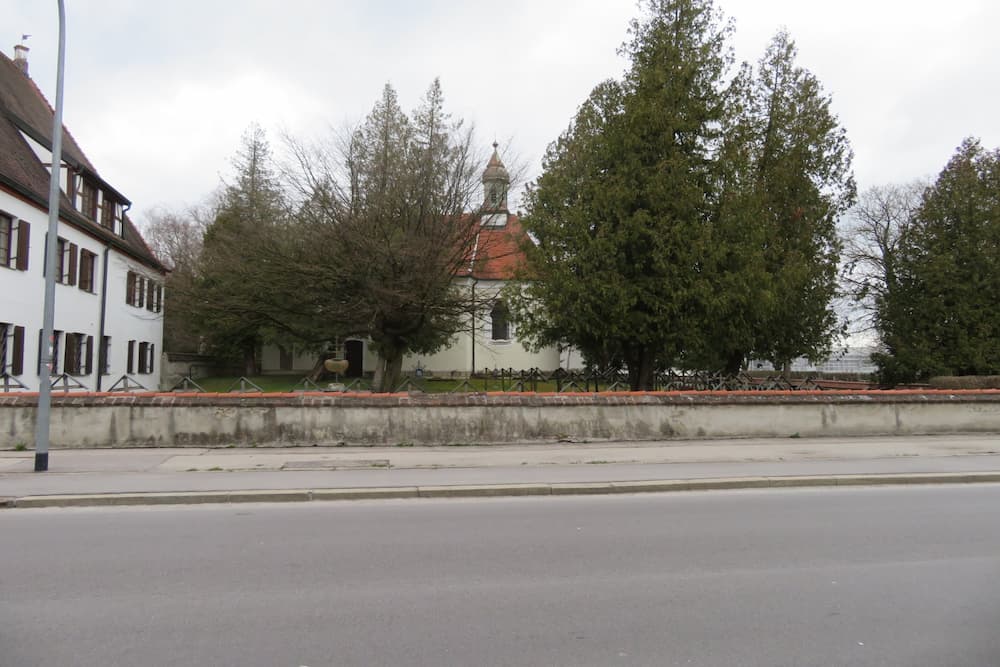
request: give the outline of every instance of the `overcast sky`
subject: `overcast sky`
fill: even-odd
[[[546,145],[557,137],[596,83],[622,73],[626,63],[615,54],[638,7],[633,0],[512,0],[489,2],[429,0],[169,0],[66,0],[68,32],[64,122],[103,177],[133,201],[133,215],[141,221],[152,207],[180,208],[203,200],[229,171],[229,162],[247,125],[257,121],[276,144],[279,129],[307,138],[361,119],[377,99],[386,81],[396,86],[404,109],[413,109],[434,77],[440,77],[451,113],[474,124],[484,147],[497,138],[528,164],[530,175],[537,175]],[[854,168],[860,188],[936,175],[965,136],[979,136],[987,147],[1000,147],[1000,41],[996,37],[1000,8],[996,0],[842,0],[838,3],[795,0],[718,0],[719,7],[736,22],[736,59],[756,62],[776,30],[786,26],[799,47],[799,64],[818,76],[855,148]],[[23,32],[28,33],[30,74],[54,104],[57,24],[56,0],[0,0],[0,49],[10,57]]]

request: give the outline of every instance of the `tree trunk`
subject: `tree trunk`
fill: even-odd
[[[728,356],[725,363],[724,373],[728,376],[737,376],[745,367],[745,355],[739,351],[732,351]]]
[[[629,384],[632,391],[651,391],[654,387],[654,356],[650,348],[643,346],[631,349],[627,355],[626,362],[628,369]]]
[[[789,383],[791,382],[791,373],[792,363],[789,359],[783,362],[781,375],[784,380]]]
[[[380,357],[373,383],[376,392],[385,393],[390,393],[394,391],[400,382],[403,357],[402,351],[394,351],[385,353],[385,356]]]
[[[249,343],[244,346],[243,353],[243,373],[244,377],[253,377],[259,375],[256,358],[256,347],[255,343]]]

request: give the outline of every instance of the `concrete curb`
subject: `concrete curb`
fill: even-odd
[[[32,508],[200,504],[220,504],[418,498],[450,498],[617,494],[736,489],[881,485],[1000,483],[1000,471],[993,472],[870,474],[686,479],[587,483],[517,484],[306,489],[83,494],[63,495],[38,495],[18,497],[0,497],[0,508]]]

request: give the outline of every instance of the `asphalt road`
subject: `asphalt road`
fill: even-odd
[[[0,512],[0,666],[117,666],[539,665],[866,666],[1000,666],[1000,485],[929,487],[772,490],[628,496],[442,501],[389,501],[279,506],[14,510]]]

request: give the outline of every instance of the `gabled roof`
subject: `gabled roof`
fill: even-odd
[[[11,191],[35,204],[44,210],[48,209],[49,172],[24,138],[23,133],[48,150],[52,148],[52,130],[54,111],[33,81],[25,74],[4,54],[0,52],[0,187]],[[97,237],[144,264],[159,271],[165,271],[165,267],[153,254],[130,219],[123,217],[124,233],[121,237],[75,210],[64,192],[61,196],[60,218],[89,234]],[[63,127],[62,159],[72,167],[93,179],[105,190],[111,192],[126,204],[131,203],[102,179],[69,132]]]

